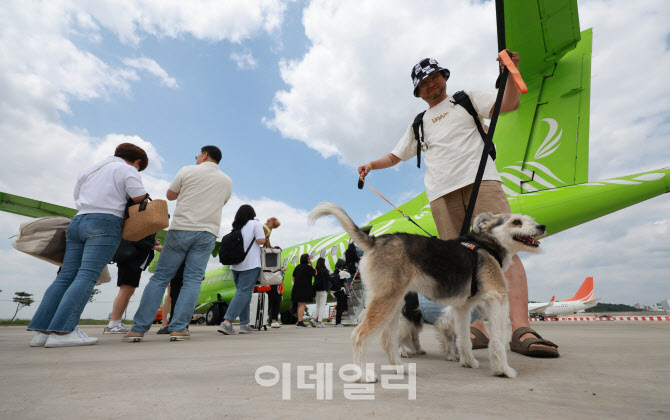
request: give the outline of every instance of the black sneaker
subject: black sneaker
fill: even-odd
[[[296,328],[307,328],[307,326],[303,323],[305,322],[301,321],[296,323]]]
[[[169,332],[167,327],[163,328],[160,328],[157,332],[157,334],[170,334],[170,332]]]

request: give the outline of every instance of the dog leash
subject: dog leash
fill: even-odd
[[[401,210],[394,205],[374,188],[364,180],[364,175],[360,175],[358,182],[358,188],[363,190],[363,185],[365,184],[384,200],[400,213],[406,219],[412,223],[424,232],[429,236],[434,238],[435,236],[431,234],[424,229]]]
[[[528,90],[518,70],[511,59],[511,55],[508,50],[503,50],[498,54],[503,65],[502,71],[499,80],[500,85],[495,103],[490,125],[486,139],[484,139],[484,146],[472,191],[470,197],[460,234],[462,236],[469,232],[475,205],[486,165],[488,160],[489,150],[493,145],[492,141],[500,112],[508,75],[512,74],[517,90],[521,93],[527,93]]]

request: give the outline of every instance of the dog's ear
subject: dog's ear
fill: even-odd
[[[494,214],[491,212],[486,212],[478,215],[475,219],[473,223],[473,232],[478,234],[483,232],[487,226],[492,222],[494,218]]]

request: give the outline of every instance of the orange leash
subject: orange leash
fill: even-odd
[[[528,89],[518,69],[512,60],[507,50],[502,50],[504,51],[499,52],[499,57],[504,66],[507,68],[515,83],[517,90],[522,94],[528,93]]]
[[[401,210],[394,205],[380,193],[364,180],[364,175],[360,175],[358,183],[358,189],[362,189],[363,185],[367,185],[371,189],[385,201],[389,204],[396,210],[404,217],[424,232],[431,237],[436,237],[432,235],[424,229],[408,216]]]

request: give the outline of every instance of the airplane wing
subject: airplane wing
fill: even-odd
[[[541,306],[531,309],[528,310],[529,316],[536,315],[546,315],[546,309],[552,306],[554,301],[550,302],[545,305]]]
[[[0,210],[7,212],[25,216],[38,218],[52,216],[62,216],[71,218],[78,213],[76,209],[66,207],[32,199],[2,192],[0,192]]]
[[[494,137],[498,153],[496,165],[503,179],[505,192],[510,196],[588,182],[588,148],[590,92],[591,29],[580,33],[576,0],[505,0],[503,17],[498,6],[498,21],[499,45],[520,53],[519,69],[529,90],[527,94],[521,95],[521,106],[514,112],[501,115]]]

